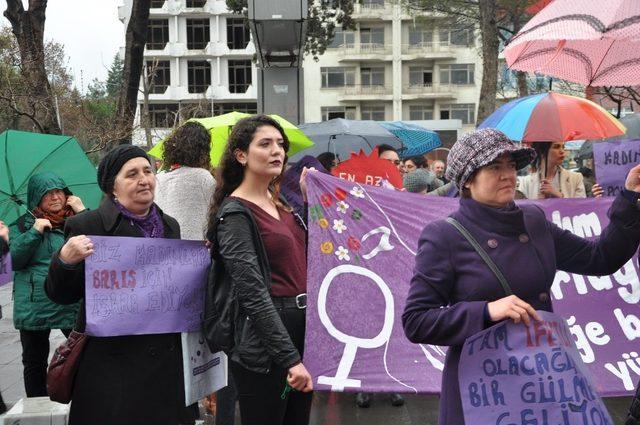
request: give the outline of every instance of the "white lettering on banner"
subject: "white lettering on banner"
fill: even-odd
[[[636,351],[628,353],[622,353],[622,361],[617,361],[616,364],[610,363],[605,363],[604,367],[615,376],[619,378],[623,383],[625,390],[632,391],[635,389],[635,381],[637,378],[632,378],[630,371],[634,372],[638,376],[640,377],[640,357]]]
[[[632,258],[619,270],[613,275],[617,282],[624,286],[629,286],[629,288],[618,288],[618,293],[624,301],[630,304],[637,304],[640,300],[640,280]]]
[[[362,381],[348,378],[358,348],[377,348],[383,345],[390,339],[394,321],[394,300],[390,288],[379,275],[362,267],[351,265],[340,265],[330,270],[321,283],[318,296],[318,312],[320,320],[329,334],[337,340],[345,344],[345,348],[336,372],[335,376],[318,376],[318,384],[332,385],[332,391],[342,391],[347,387],[360,388]],[[370,278],[378,287],[385,298],[385,307],[384,322],[378,335],[370,339],[360,338],[345,334],[335,327],[328,316],[326,308],[327,296],[330,285],[338,275],[351,273]]]
[[[594,352],[591,346],[592,343],[600,346],[605,345],[610,341],[610,337],[604,333],[604,328],[599,322],[589,322],[584,326],[584,330],[576,321],[575,316],[570,316],[567,321],[570,331],[574,337],[577,349],[583,361],[587,364],[593,363],[595,360]]]
[[[557,210],[552,212],[552,220],[558,227],[571,232],[580,237],[589,237],[598,236],[601,234],[602,230],[601,224],[598,215],[594,212],[587,214],[582,214],[572,217],[574,218],[566,217],[561,217],[560,212]]]
[[[640,338],[640,319],[636,315],[632,314],[625,315],[620,308],[614,309],[614,314],[618,322],[626,337],[630,342],[637,338]]]
[[[365,234],[361,239],[362,244],[371,236],[377,234],[382,233],[380,240],[377,246],[370,252],[368,254],[362,255],[362,259],[368,260],[374,257],[381,252],[393,250],[394,246],[390,244],[389,240],[391,231],[388,227],[382,226],[374,229]]]
[[[351,182],[355,182],[355,175],[344,172],[340,172],[338,176],[341,179],[346,180]]]

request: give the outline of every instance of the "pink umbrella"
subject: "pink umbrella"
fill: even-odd
[[[623,86],[640,85],[640,0],[555,0],[543,9],[528,22],[517,35],[512,38],[504,52],[509,67],[517,70],[540,73],[589,86]]]

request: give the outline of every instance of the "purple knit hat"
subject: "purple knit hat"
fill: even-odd
[[[505,153],[510,153],[516,163],[516,168],[520,170],[530,164],[536,156],[535,151],[531,148],[520,146],[500,131],[492,128],[483,128],[467,134],[456,141],[448,154],[446,176],[450,180],[461,190],[466,182],[477,170],[486,165]]]

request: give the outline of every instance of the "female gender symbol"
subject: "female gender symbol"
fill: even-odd
[[[351,265],[341,265],[330,270],[323,280],[319,290],[318,301],[318,312],[321,322],[325,327],[330,335],[346,345],[336,373],[335,377],[323,376],[318,376],[318,384],[332,385],[332,391],[343,391],[345,387],[359,388],[362,381],[348,378],[358,348],[378,348],[387,342],[391,335],[394,318],[394,302],[392,294],[386,283],[375,273],[362,267]],[[332,281],[338,276],[345,273],[352,273],[370,278],[379,288],[385,298],[385,308],[384,323],[381,330],[377,336],[371,339],[360,338],[345,334],[337,329],[329,319],[326,309],[327,294]]]

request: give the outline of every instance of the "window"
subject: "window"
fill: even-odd
[[[352,31],[343,31],[340,29],[336,29],[333,40],[332,41],[328,48],[352,47],[355,43],[355,33]]]
[[[433,83],[433,71],[431,68],[419,67],[409,67],[409,82],[410,86],[431,86]]]
[[[452,104],[450,105],[442,105],[440,111],[440,119],[460,119],[463,124],[475,124],[475,104]]]
[[[473,30],[469,29],[440,29],[440,40],[441,44],[449,44],[457,46],[469,46],[473,44]]]
[[[178,112],[178,104],[149,104],[150,126],[157,128],[170,128],[175,125]]]
[[[252,82],[252,77],[251,60],[228,60],[229,88],[230,93],[245,93]]]
[[[361,120],[366,120],[385,121],[385,105],[363,105],[361,108]]]
[[[339,118],[356,120],[356,110],[355,106],[330,106],[328,107],[321,107],[322,121],[326,121],[332,119]]]
[[[168,19],[149,19],[146,48],[150,50],[160,50],[164,49],[169,40],[169,32]]]
[[[189,8],[199,8],[204,7],[207,0],[187,0],[186,2],[186,6]]]
[[[322,79],[321,88],[335,88],[355,85],[355,68],[337,67],[321,67],[321,77]]]
[[[245,49],[250,41],[250,32],[248,27],[245,23],[244,19],[232,18],[228,18],[226,22],[227,26],[227,44],[228,48],[234,50],[241,49]]]
[[[420,26],[411,26],[409,32],[409,45],[415,46],[417,45],[428,46],[432,45],[433,39],[433,31]]]
[[[186,19],[187,35],[187,48],[191,50],[196,49],[205,49],[210,40],[210,26],[209,19]]]
[[[362,6],[365,8],[383,8],[384,6],[385,0],[362,0]]]
[[[253,102],[254,103],[249,102],[247,103],[220,103],[214,105],[214,114],[219,115],[235,111],[253,114],[257,113],[257,103]]]
[[[161,94],[165,92],[170,83],[170,61],[166,60],[161,61],[146,61],[146,71],[148,78],[148,86],[150,89],[150,93],[157,94]]]
[[[380,28],[360,28],[360,40],[361,44],[370,45],[384,45],[384,28],[378,27]]]
[[[433,107],[430,105],[410,105],[409,110],[410,120],[433,120]]]
[[[150,8],[162,8],[165,2],[165,0],[151,0],[150,3]]]
[[[187,61],[188,73],[188,93],[204,93],[211,84],[211,64],[207,61]]]
[[[212,116],[212,106],[210,101],[203,100],[196,103],[182,103],[180,106],[180,114],[182,122],[183,122],[192,118],[204,118]]]
[[[475,67],[474,64],[455,64],[453,65],[445,65],[440,67],[440,84],[474,84],[474,71]]]
[[[384,86],[385,71],[383,67],[377,67],[375,68],[361,68],[361,86]]]

